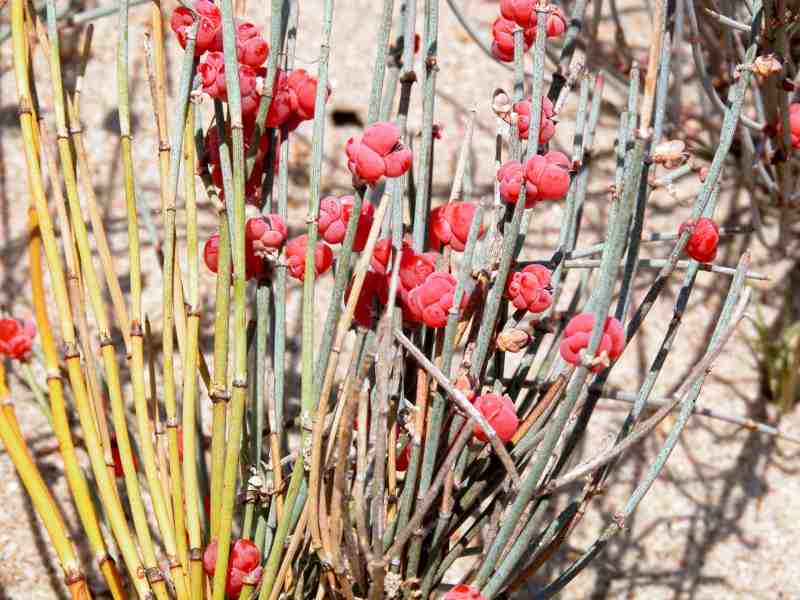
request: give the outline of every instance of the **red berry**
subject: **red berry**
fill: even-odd
[[[791,135],[791,143],[793,148],[800,149],[800,103],[792,103],[789,107],[789,120]]]
[[[304,234],[286,242],[285,248],[287,265],[291,276],[302,281],[304,280],[306,257],[306,250],[308,235]],[[333,261],[333,255],[332,251],[328,245],[320,241],[316,247],[314,257],[315,274],[318,276],[326,271],[330,268]]]
[[[297,109],[297,99],[296,94],[292,94],[287,83],[288,78],[286,72],[278,69],[273,86],[273,96],[267,118],[266,123],[268,127],[275,128],[282,126]]]
[[[226,593],[230,598],[238,598],[244,583],[257,584],[262,572],[262,567],[260,566],[261,554],[257,547],[251,540],[240,539],[235,541],[230,553],[227,572]],[[215,574],[218,555],[217,541],[213,540],[205,550],[203,558],[203,567],[206,574],[212,578]]]
[[[211,51],[204,56],[197,68],[203,87],[203,91],[213,98],[221,100],[226,100],[227,96],[226,91],[226,85],[224,73],[224,58],[222,52],[215,51]]]
[[[484,596],[480,595],[479,591],[475,588],[464,584],[460,584],[455,586],[445,595],[443,600],[486,600]]]
[[[246,573],[251,571],[259,565],[261,560],[261,554],[255,543],[247,539],[238,539],[235,543],[231,551],[231,567],[238,569]]]
[[[450,591],[444,596],[443,600],[487,600],[484,596],[480,595],[479,591],[475,588],[464,584],[459,584],[450,589]]]
[[[502,16],[506,19],[513,21],[520,27],[527,29],[536,26],[537,21],[535,9],[538,0],[500,0],[500,11]]]
[[[251,244],[255,254],[265,259],[270,253],[274,253],[280,249],[287,237],[287,228],[282,218],[277,214],[272,213],[258,217],[249,219],[245,226],[245,235],[247,242]]]
[[[429,327],[434,329],[443,327],[447,324],[448,312],[453,305],[455,290],[457,282],[453,276],[447,273],[437,271],[430,274],[422,284],[416,287],[410,292],[408,302],[413,312],[419,315],[422,321]],[[461,310],[469,303],[469,293],[462,296]]]
[[[286,82],[288,89],[293,93],[297,100],[297,107],[294,112],[299,120],[310,120],[314,118],[317,86],[318,81],[303,69],[294,69],[289,75]],[[327,91],[327,96],[330,96],[330,87]]]
[[[224,59],[222,52],[214,51],[206,54],[198,67],[198,71],[203,87],[203,91],[213,98],[222,101],[228,101],[225,76]],[[243,116],[253,115],[257,110],[260,100],[260,94],[258,90],[257,79],[266,75],[263,68],[256,69],[246,64],[239,64],[239,80],[242,112]]]
[[[366,245],[370,230],[374,220],[374,207],[368,199],[363,200],[356,228],[356,232],[352,249],[357,252],[362,251]],[[348,223],[353,211],[355,198],[352,196],[345,196],[340,199],[345,223]]]
[[[36,325],[31,321],[7,318],[5,319],[0,319],[0,355],[4,355],[10,359],[14,360],[23,361],[27,360],[32,349],[34,339],[36,335]]]
[[[488,423],[497,434],[499,439],[505,443],[512,439],[518,428],[519,422],[513,402],[508,395],[502,395],[490,393],[479,396],[474,402],[475,408],[479,410]],[[473,429],[474,437],[484,443],[489,441],[484,430],[476,423]]]
[[[302,121],[314,119],[317,81],[303,69],[297,69],[287,73],[279,70],[273,89],[273,98],[267,118],[267,126],[272,127],[279,127],[283,126],[289,131],[294,130]],[[330,96],[330,87],[328,87],[326,98]]]
[[[378,122],[369,126],[360,138],[350,138],[347,143],[346,152],[348,159],[348,167],[355,178],[369,184],[374,184],[384,176],[391,178],[398,177],[406,172],[411,167],[412,159],[411,150],[402,144],[400,140],[400,129],[392,122]]]
[[[237,57],[240,64],[244,64],[254,68],[262,66],[269,54],[269,46],[260,33],[256,26],[248,22],[241,22],[236,24],[236,41]],[[222,35],[222,31],[220,31],[217,40],[217,49],[221,50],[223,46]]]
[[[256,251],[253,242],[245,240],[245,276],[247,280],[254,279],[261,279],[267,274],[267,264],[264,259],[262,254]]]
[[[515,308],[519,310],[527,310],[533,313],[539,313],[547,309],[552,304],[552,298],[549,288],[551,272],[545,267],[537,264],[525,266],[522,270],[512,272],[507,282],[506,297],[511,300]]]
[[[574,316],[567,325],[560,347],[560,354],[566,362],[578,366],[580,362],[580,351],[588,347],[594,323],[594,317],[592,313],[585,312]],[[610,361],[616,360],[623,350],[625,342],[625,334],[621,323],[615,317],[608,317],[605,323],[601,340],[596,352],[597,357],[605,352]],[[590,368],[594,372],[599,372],[606,367],[599,362]]]
[[[525,177],[531,184],[537,188],[537,200],[557,200],[564,197],[569,187],[570,181],[569,167],[570,163],[567,157],[561,152],[553,151],[543,155],[536,155],[527,160],[525,166]]]
[[[239,64],[239,80],[241,99],[241,108],[243,117],[254,115],[257,111],[260,101],[260,94],[258,88],[258,77],[263,78],[266,74],[265,68],[260,68],[256,69],[245,64]]]
[[[525,208],[531,208],[536,204],[537,200],[538,189],[525,179],[525,169],[519,161],[511,160],[503,164],[498,171],[496,177],[500,185],[499,192],[502,199],[509,204],[516,204],[519,197],[523,180],[525,183],[526,188],[525,199]]]
[[[464,374],[459,376],[456,380],[454,386],[465,396],[468,401],[473,402],[476,396],[475,390],[478,388],[478,382],[474,377],[468,374]]]
[[[115,477],[120,478],[124,477],[124,471],[122,463],[121,455],[116,437],[113,433],[110,437],[111,452],[114,468]],[[132,457],[134,468],[137,472],[139,468],[137,459],[135,454],[132,453]]]
[[[397,456],[396,459],[396,463],[395,467],[397,472],[403,472],[407,471],[410,462],[411,450],[412,443],[409,440]]]
[[[428,276],[435,271],[438,254],[431,252],[417,254],[408,243],[404,240],[401,255],[399,269],[399,283],[398,294],[402,310],[404,323],[409,326],[421,323],[423,318],[416,304],[412,303],[410,295],[413,289],[425,282]]]
[[[555,135],[555,123],[551,120],[555,116],[553,103],[545,96],[542,97],[542,109],[540,130],[538,143],[541,145],[546,144]],[[528,140],[528,134],[530,126],[531,114],[531,100],[524,100],[514,104],[513,109],[518,115],[518,130],[520,139]]]
[[[244,578],[246,574],[242,571],[233,567],[231,567],[228,572],[226,584],[226,594],[228,598],[238,598],[241,592],[241,590],[244,584]]]
[[[719,239],[719,231],[718,227],[714,221],[708,218],[701,218],[695,221],[689,220],[683,223],[679,229],[679,235],[688,229],[691,233],[685,248],[686,252],[692,259],[702,263],[712,262],[716,256]]]
[[[514,46],[513,33],[517,26],[515,22],[506,18],[498,17],[494,22],[492,28],[493,41],[491,49],[494,57],[503,62],[513,62],[514,58]],[[535,28],[529,28],[524,30],[524,51],[529,50],[535,37]]]
[[[218,7],[212,2],[208,0],[196,0],[193,7],[200,17],[200,21],[196,38],[195,55],[199,56],[207,51],[215,49],[217,35],[221,33],[221,13]],[[171,27],[177,37],[182,49],[186,47],[187,36],[193,24],[194,18],[191,11],[187,7],[179,6],[173,11],[170,22]]]
[[[209,577],[213,577],[215,573],[217,558],[217,540],[212,540],[209,544],[206,549],[203,556],[203,565],[204,571]]]
[[[208,269],[214,273],[217,273],[218,267],[218,258],[220,238],[219,234],[215,233],[205,242],[203,254],[204,261]]]
[[[386,274],[390,263],[392,251],[392,240],[389,238],[377,241],[370,264],[370,268],[377,273]]]
[[[468,237],[469,231],[476,209],[475,205],[470,202],[452,202],[433,209],[430,216],[430,236],[435,245],[449,245],[451,249],[460,252],[464,251]],[[481,224],[477,238],[483,237],[485,229]]]
[[[430,252],[417,254],[408,243],[404,241],[401,253],[399,279],[400,286],[407,291],[411,290],[424,282],[429,275],[435,271],[436,267],[436,260],[438,256],[435,252]]]
[[[319,234],[325,242],[332,244],[337,244],[343,242],[346,232],[346,225],[340,200],[334,196],[328,196],[320,199],[318,228]]]
[[[245,275],[246,279],[261,278],[266,274],[266,264],[261,256],[254,248],[254,243],[246,239],[245,244]],[[203,254],[206,266],[214,273],[218,273],[219,234],[215,233],[206,241]],[[231,261],[231,268],[233,271],[233,264]]]
[[[566,17],[561,9],[555,6],[553,11],[548,15],[546,25],[546,33],[547,37],[560,37],[566,31],[567,25]]]
[[[376,308],[376,303],[380,306],[387,304],[389,292],[389,282],[386,275],[377,273],[369,270],[365,274],[358,300],[356,304],[354,315],[354,321],[363,327],[368,328],[372,326],[374,320],[378,315]],[[345,293],[344,302],[347,303],[350,295],[351,287],[348,287]]]

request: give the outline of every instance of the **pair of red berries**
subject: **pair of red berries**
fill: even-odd
[[[570,163],[567,157],[561,152],[554,151],[541,155],[537,154],[526,161],[524,165],[518,161],[512,160],[508,161],[501,166],[497,173],[497,180],[500,185],[500,197],[509,204],[516,204],[520,194],[523,182],[525,186],[525,208],[531,208],[543,200],[558,200],[563,198],[566,194],[570,184]]]
[[[346,235],[346,231],[352,214],[355,200],[352,194],[340,197],[328,196],[323,198],[320,202],[318,228],[319,233],[323,240],[330,244],[338,244],[343,242]],[[362,204],[358,219],[352,250],[360,253],[365,247],[374,218],[374,206],[366,199]]]
[[[514,62],[514,48],[513,31],[520,26],[524,31],[524,41],[525,51],[529,50],[535,39],[538,19],[536,9],[539,0],[501,0],[500,5],[501,16],[496,19],[492,27],[493,42],[491,48],[493,56],[502,62]],[[550,7],[546,19],[545,30],[548,38],[560,37],[565,32],[567,23],[564,15],[560,8]]]
[[[496,433],[499,439],[504,443],[511,441],[519,426],[519,421],[514,404],[509,396],[492,393],[487,393],[476,398],[473,402],[474,407],[479,411]],[[473,428],[474,437],[481,442],[485,443],[489,441],[485,431],[476,423]]]
[[[3,355],[12,360],[24,361],[28,359],[32,350],[33,345],[33,341],[36,335],[36,325],[31,321],[8,318],[0,319],[0,355]]]
[[[429,328],[438,329],[446,326],[450,310],[453,306],[457,281],[450,273],[436,270],[436,265],[439,255],[434,252],[416,253],[408,243],[404,242],[400,260],[399,292],[404,321],[408,325],[423,323]],[[459,309],[463,310],[470,301],[472,289],[465,289]]]
[[[476,204],[464,201],[449,203],[431,210],[429,221],[429,238],[431,247],[439,249],[443,245],[448,245],[453,251],[464,252],[469,232],[476,210]],[[485,227],[481,224],[478,235],[479,240],[485,233]]]
[[[261,279],[267,274],[267,265],[264,259],[270,255],[278,252],[286,239],[287,235],[287,228],[281,217],[276,214],[269,214],[247,220],[245,228],[245,279]],[[207,240],[204,249],[204,261],[206,265],[213,273],[217,273],[218,269],[220,236],[217,232]]]
[[[373,185],[383,177],[395,178],[401,176],[410,169],[412,162],[412,154],[410,149],[401,142],[400,128],[392,122],[377,122],[369,126],[361,136],[350,138],[346,146],[346,152],[348,159],[348,167],[358,185],[366,184]]]
[[[555,108],[552,102],[545,96],[543,96],[539,136],[538,145],[543,145],[550,141],[555,133],[556,125],[553,119],[555,116]],[[528,139],[531,117],[532,101],[528,99],[513,104],[513,110],[517,115],[518,134],[520,139],[524,140]]]
[[[398,297],[406,326],[414,326],[422,323],[431,328],[437,329],[445,326],[454,300],[456,280],[450,273],[436,270],[436,262],[440,255],[435,252],[416,253],[408,242],[404,241],[402,246],[398,278],[399,278]],[[370,269],[366,275],[356,307],[355,321],[366,327],[370,327],[376,315],[375,307],[385,305],[388,301],[388,290],[390,278],[389,267],[392,251],[392,243],[390,239],[384,239],[377,243],[371,260]],[[462,299],[460,309],[465,308],[471,299],[471,289],[467,289]]]
[[[594,314],[586,312],[574,316],[569,322],[565,330],[563,339],[560,346],[560,354],[566,362],[578,366],[582,363],[580,353],[588,347],[594,325]],[[604,357],[608,360],[597,360],[590,367],[593,372],[599,372],[608,366],[608,362],[616,360],[624,349],[625,341],[625,333],[621,322],[613,317],[608,317],[605,322],[600,343],[596,351],[597,357]]]
[[[254,585],[258,584],[262,574],[261,559],[261,553],[256,545],[252,541],[245,539],[239,539],[233,545],[230,552],[226,583],[226,595],[230,598],[238,598],[244,583]],[[209,544],[204,553],[203,560],[203,567],[206,574],[210,577],[214,577],[216,570],[218,549],[216,539]]]
[[[517,310],[526,310],[532,313],[541,313],[552,305],[552,297],[550,287],[551,272],[544,265],[533,264],[511,273],[507,281],[505,295]]]

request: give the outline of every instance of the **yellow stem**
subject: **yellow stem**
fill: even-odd
[[[60,511],[21,436],[18,423],[12,411],[2,410],[0,414],[0,437],[15,468],[33,503],[35,509],[47,531],[62,567],[67,585],[74,600],[87,600],[91,597],[74,548],[68,534]],[[4,380],[4,371],[1,376]]]
[[[73,442],[65,406],[62,381],[59,370],[57,348],[47,311],[43,275],[41,264],[41,238],[35,209],[31,208],[29,212],[29,222],[30,240],[29,244],[31,283],[35,317],[43,351],[45,366],[48,375],[47,382],[53,420],[53,428],[60,447],[66,477],[77,508],[79,517],[91,549],[114,599],[123,600],[127,598],[127,593],[121,585],[115,562],[110,557],[103,537],[87,483],[79,464]]]
[[[63,270],[51,219],[49,213],[38,160],[36,135],[34,125],[26,48],[26,35],[24,13],[24,0],[11,0],[11,23],[15,77],[17,85],[20,123],[28,175],[30,193],[35,205],[50,274],[50,281],[58,309],[67,366],[88,452],[90,457],[102,500],[108,511],[110,523],[134,585],[141,599],[149,597],[149,587],[142,571],[136,548],[130,535],[124,514],[116,503],[113,483],[106,469],[102,450],[97,435],[92,410],[88,401],[75,340],[74,327],[71,315]]]
[[[192,598],[201,598],[203,586],[201,525],[199,488],[197,464],[195,460],[197,454],[196,415],[197,393],[198,340],[200,315],[199,310],[198,295],[197,217],[195,179],[195,150],[193,134],[194,102],[189,102],[184,139],[184,173],[186,196],[187,244],[189,280],[189,315],[187,324],[185,356],[183,363],[183,432],[184,454],[183,469],[191,563],[190,572]]]

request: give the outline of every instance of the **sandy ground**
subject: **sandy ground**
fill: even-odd
[[[795,476],[798,447],[727,424],[698,417],[691,422],[662,475],[622,533],[612,540],[605,552],[562,594],[564,598],[708,599],[713,598],[800,599],[800,519],[800,484]],[[473,182],[477,194],[492,189],[494,117],[488,104],[494,87],[511,87],[510,72],[484,58],[442,2],[436,123],[444,124],[444,138],[437,149],[434,188],[439,200],[447,193],[468,109],[478,107],[478,126],[474,145]],[[85,136],[123,288],[126,284],[124,209],[119,170],[114,85],[114,20],[98,21],[83,103]],[[5,310],[23,316],[28,308],[25,235],[26,193],[9,44],[0,47],[0,232],[2,242],[0,300]],[[63,598],[58,562],[4,451],[0,455],[0,598]],[[377,2],[350,0],[338,2],[330,67],[333,90],[328,109],[365,119],[375,30],[380,8]],[[663,427],[621,463],[604,494],[596,499],[564,550],[532,580],[531,591],[550,580],[592,542],[626,500],[653,459],[668,430]],[[775,421],[773,408],[763,406],[755,358],[745,341],[755,333],[746,322],[731,342],[709,378],[699,404],[728,413]],[[728,278],[702,274],[656,393],[667,396],[697,360],[709,334]],[[159,205],[156,172],[152,166],[156,142],[141,48],[149,10],[141,7],[132,10],[131,29],[135,155],[140,196],[153,209]],[[20,380],[11,379],[20,419],[44,474],[63,507],[76,541],[81,538],[55,452],[56,442]],[[603,235],[612,165],[610,158],[617,115],[604,111],[580,246],[596,243]],[[611,385],[633,391],[641,381],[667,327],[678,278],[654,309],[647,326],[611,377]],[[785,280],[790,264],[771,255],[754,241],[741,237],[727,240],[718,262],[732,265],[748,243],[754,252],[752,269],[769,275],[772,281],[757,285],[757,301],[774,298],[773,288]],[[663,191],[652,195],[647,231],[673,232],[689,210],[687,205],[700,185],[690,177],[672,196]],[[342,147],[358,127],[327,122],[323,184],[326,191],[343,192],[350,186]],[[603,402],[593,420],[583,448],[583,456],[595,455],[613,438],[627,408],[617,403]],[[321,0],[303,3],[297,65],[315,71]],[[560,222],[561,208],[554,204],[538,211],[533,221],[527,251],[530,257],[547,256]],[[309,127],[300,130],[293,152],[292,202],[298,215],[306,200]],[[624,2],[627,39],[639,56],[645,56],[650,27],[648,12],[640,2]],[[719,219],[726,224],[749,224],[745,198],[727,192],[719,208]],[[154,291],[145,297],[145,310],[159,322],[160,284],[151,247],[145,249],[148,284]],[[497,3],[479,0],[461,2],[486,40]],[[573,96],[562,113],[555,146],[566,151],[570,147],[576,101]],[[779,420],[782,428],[800,432],[800,415],[796,411]],[[728,166],[724,179],[727,190],[736,186],[736,167]],[[613,27],[604,18],[599,29],[603,39],[613,39]],[[210,303],[213,278],[204,270],[203,290]],[[204,236],[211,232],[211,209],[203,206]],[[643,276],[635,297],[640,300],[652,275]],[[609,85],[607,97],[619,103],[619,88]],[[420,115],[421,98],[415,89],[413,114]],[[178,52],[170,53],[171,72],[177,73]],[[663,247],[648,246],[645,252],[662,257]],[[289,302],[297,307],[299,287],[294,286]],[[265,15],[253,6],[248,14],[258,21]],[[46,99],[49,86],[42,77],[39,90]],[[86,565],[90,563],[85,547],[79,544]],[[764,314],[769,318],[775,311],[766,305]],[[37,73],[46,72],[38,60]],[[298,338],[291,349],[299,353]]]

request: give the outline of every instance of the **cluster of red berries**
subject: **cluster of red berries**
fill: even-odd
[[[553,104],[547,96],[542,96],[542,102],[541,119],[538,144],[543,145],[550,141],[555,133],[555,123],[553,119],[555,115],[555,109]],[[531,116],[532,102],[529,98],[513,104],[513,110],[517,115],[518,133],[520,139],[527,140],[529,132]]]
[[[235,24],[235,41],[239,71],[239,81],[246,155],[255,129],[255,117],[260,101],[266,70],[263,66],[269,55],[269,45],[255,26],[251,22],[241,21]],[[302,69],[296,69],[289,72],[278,70],[272,92],[272,99],[265,126],[277,129],[283,137],[298,127],[300,123],[314,118],[317,80]],[[222,35],[221,12],[211,0],[195,0],[194,8],[200,19],[196,40],[195,53],[201,60],[197,70],[205,93],[217,100],[228,102]],[[264,163],[269,150],[269,139],[263,135],[251,172],[246,184],[245,196],[251,202],[256,203],[260,196],[260,185],[265,169]],[[222,183],[219,148],[219,134],[215,126],[206,134],[205,145],[212,181],[221,191]],[[180,5],[172,13],[171,26],[181,46],[186,47],[187,37],[193,23],[192,11]]]
[[[230,598],[238,598],[244,583],[254,585],[258,584],[262,574],[261,559],[261,553],[255,543],[246,539],[238,539],[233,545],[230,552],[226,583],[226,595]],[[216,539],[206,547],[203,558],[203,567],[206,574],[213,578],[215,574],[218,550]]]
[[[330,244],[338,244],[343,242],[352,212],[355,200],[353,196],[347,195],[338,198],[334,196],[327,196],[320,201],[319,218],[318,227],[321,238]],[[352,248],[356,252],[362,251],[366,245],[367,240],[374,218],[374,206],[366,200],[362,204],[356,227],[356,232]]]
[[[594,325],[594,315],[586,312],[574,316],[569,322],[565,330],[563,339],[560,346],[560,353],[565,361],[576,366],[581,364],[580,352],[588,347]],[[596,351],[596,356],[602,360],[594,360],[590,368],[594,372],[600,372],[605,368],[621,354],[625,344],[625,333],[621,322],[613,317],[608,317],[605,322],[600,343]]]
[[[31,321],[8,318],[0,319],[0,355],[1,355],[13,360],[23,361],[27,360],[30,355],[36,333],[36,329],[35,324]]]
[[[552,298],[550,285],[551,273],[545,266],[537,264],[524,266],[523,269],[511,272],[507,280],[505,295],[517,310],[526,310],[532,313],[541,313],[552,305]]]
[[[275,213],[248,219],[245,228],[245,279],[263,279],[268,273],[266,258],[279,251],[287,236],[287,228],[281,217]],[[206,242],[204,249],[204,261],[206,265],[213,273],[217,273],[218,269],[220,237],[218,233],[214,233]]]
[[[456,285],[456,280],[450,273],[436,270],[436,262],[440,255],[435,252],[416,253],[407,241],[403,241],[398,276],[398,300],[402,309],[405,326],[415,326],[422,323],[431,328],[437,329],[446,326],[449,312],[453,305]],[[377,309],[388,302],[388,291],[391,274],[389,268],[391,261],[392,247],[390,238],[377,242],[356,306],[355,321],[363,326],[370,326],[377,314]],[[472,290],[467,290],[462,299],[460,309],[465,308],[470,300]]]
[[[476,206],[470,202],[460,201],[462,202],[452,202],[433,209],[430,214],[429,227],[429,245],[437,250],[444,246],[449,246],[453,251],[464,252],[470,228],[476,211]],[[481,224],[478,235],[479,240],[485,233],[485,227]]]
[[[353,175],[357,185],[369,184],[373,185],[383,177],[395,178],[402,175],[410,169],[412,162],[412,154],[410,149],[402,144],[400,130],[398,126],[390,122],[378,122],[367,127],[362,136],[350,138],[346,146],[346,152],[348,159],[348,167]]]
[[[497,434],[498,438],[504,443],[511,441],[519,426],[519,421],[514,404],[509,396],[492,393],[487,393],[476,398],[473,403],[474,407],[479,410],[488,423]],[[473,434],[476,439],[484,443],[489,442],[485,432],[479,425],[475,424],[473,430]]]
[[[491,48],[493,56],[497,59],[504,62],[514,62],[514,46],[513,33],[518,27],[524,30],[523,34],[525,50],[529,50],[535,40],[538,17],[537,12],[537,5],[540,0],[501,0],[500,5],[501,16],[496,19],[492,27],[493,42]],[[559,37],[565,32],[567,24],[566,19],[560,8],[548,5],[547,10],[545,29],[548,38]]]
[[[195,0],[194,9],[200,17],[199,29],[196,36],[195,55],[202,58],[197,70],[203,85],[203,90],[213,98],[227,101],[227,89],[225,81],[221,11],[211,0]],[[252,114],[258,105],[259,92],[256,79],[265,75],[262,65],[269,55],[269,46],[253,23],[237,21],[235,31],[235,42],[239,69],[240,89],[242,100],[242,110],[244,114]],[[171,19],[171,27],[175,33],[181,46],[185,49],[188,35],[193,23],[192,11],[183,6],[179,6],[173,12]]]
[[[543,155],[539,154],[533,156],[523,164],[515,160],[509,160],[501,166],[497,173],[497,180],[500,184],[500,197],[509,204],[516,204],[520,194],[523,181],[525,185],[525,208],[531,208],[541,200],[558,200],[564,197],[569,187],[570,181],[570,163],[568,159],[562,152],[552,151]]]

